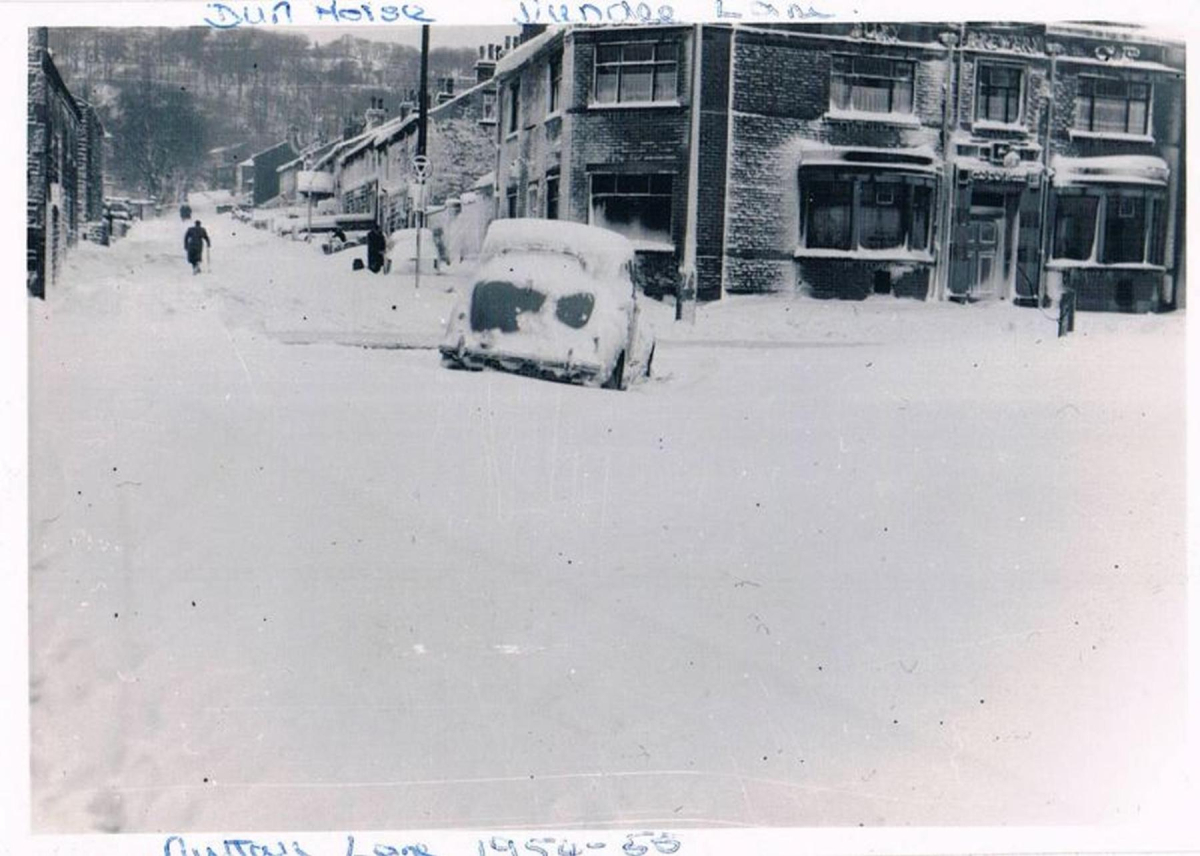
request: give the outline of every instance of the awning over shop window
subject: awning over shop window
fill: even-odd
[[[1051,166],[1054,172],[1053,183],[1059,187],[1084,184],[1117,184],[1165,186],[1170,174],[1170,169],[1165,160],[1158,157],[1145,155],[1125,155],[1082,158],[1074,158],[1059,156],[1052,157]]]
[[[849,168],[878,169],[890,169],[923,172],[937,172],[942,164],[933,149],[927,146],[907,148],[882,148],[826,146],[813,144],[802,149],[800,168],[820,166],[837,166]]]

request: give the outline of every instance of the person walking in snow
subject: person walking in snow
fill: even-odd
[[[384,268],[384,255],[386,250],[387,240],[377,222],[372,225],[367,237],[368,268],[374,273],[378,273]]]
[[[211,247],[211,242],[207,233],[203,227],[200,220],[196,220],[194,225],[187,230],[184,239],[184,245],[188,262],[192,265],[194,274],[199,274],[205,246]]]

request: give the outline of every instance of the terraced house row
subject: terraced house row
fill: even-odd
[[[693,282],[702,300],[727,293],[799,290],[818,296],[858,299],[878,294],[958,301],[1005,300],[1031,306],[1045,304],[1069,289],[1082,310],[1152,311],[1183,305],[1185,286],[1185,216],[1184,45],[1125,25],[894,24],[740,25],[527,28],[522,42],[496,66],[497,113],[496,216],[560,218],[606,226],[634,239],[648,292],[668,293]]]
[[[33,296],[44,297],[47,286],[56,279],[64,253],[79,240],[88,224],[102,220],[104,212],[104,130],[93,106],[70,92],[55,64],[48,46],[48,31],[43,27],[28,30],[27,175],[27,289]]]

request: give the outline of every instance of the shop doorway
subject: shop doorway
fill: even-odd
[[[1003,207],[971,206],[966,232],[965,251],[966,264],[962,270],[966,280],[960,292],[965,292],[968,299],[975,300],[999,298],[1004,296],[1005,276],[1005,212]]]

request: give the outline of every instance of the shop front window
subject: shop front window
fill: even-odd
[[[1054,232],[1054,258],[1078,260],[1091,259],[1094,244],[1095,228],[1099,200],[1096,196],[1078,195],[1074,196],[1059,196]]]
[[[1102,260],[1106,264],[1140,262],[1144,261],[1146,234],[1146,200],[1142,197],[1119,194],[1110,194],[1107,198],[1107,214],[1104,233],[1104,252]]]
[[[1059,192],[1056,202],[1053,251],[1053,259],[1097,263],[1102,265],[1143,264],[1161,265],[1163,261],[1164,239],[1165,195],[1159,190],[1121,190],[1090,188],[1081,192]]]
[[[851,235],[853,200],[853,184],[849,182],[840,182],[833,180],[817,180],[806,183],[805,201],[807,212],[806,226],[807,246],[815,248],[849,249],[851,245]]]
[[[671,243],[671,214],[674,176],[663,173],[637,174],[592,173],[591,178],[590,201],[591,223],[624,235],[632,240],[665,244]]]
[[[923,251],[928,249],[933,196],[934,181],[931,177],[899,173],[860,173],[812,168],[801,172],[803,245],[810,249],[871,250],[908,250]]]

